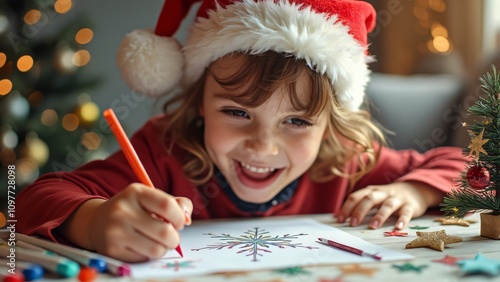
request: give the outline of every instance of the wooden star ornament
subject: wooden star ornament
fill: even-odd
[[[441,225],[457,225],[466,227],[470,226],[471,223],[475,223],[478,221],[472,220],[467,220],[462,218],[448,217],[443,217],[435,219],[435,221],[440,222],[441,222]]]
[[[434,249],[440,251],[444,251],[445,245],[453,243],[462,242],[462,238],[457,236],[453,236],[447,235],[443,229],[439,231],[429,232],[416,232],[418,237],[406,245],[405,248],[409,249],[410,248],[416,248],[425,247]]]
[[[487,155],[487,152],[484,150],[483,145],[489,141],[489,139],[483,139],[484,132],[484,128],[480,134],[476,136],[473,132],[469,130],[469,134],[473,137],[469,146],[467,147],[471,150],[468,156],[469,157],[475,155],[475,160],[479,162],[479,157],[480,153]]]

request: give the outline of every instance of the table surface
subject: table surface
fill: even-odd
[[[480,236],[480,223],[479,214],[475,214],[465,219],[478,221],[467,227],[455,225],[443,225],[435,219],[440,217],[436,215],[427,215],[412,220],[407,228],[401,231],[409,234],[403,237],[388,237],[383,234],[387,231],[392,231],[394,222],[390,219],[385,225],[376,230],[368,229],[368,221],[357,227],[351,227],[346,224],[338,224],[332,216],[324,214],[322,215],[309,215],[308,217],[338,228],[372,243],[382,246],[389,249],[414,255],[415,259],[410,261],[392,262],[377,262],[359,265],[350,264],[295,268],[284,271],[270,270],[266,271],[244,272],[222,273],[205,276],[180,278],[176,279],[156,279],[147,281],[181,281],[185,282],[238,281],[252,281],[256,282],[273,281],[315,281],[319,282],[340,281],[434,281],[444,282],[461,281],[500,281],[500,275],[492,277],[482,274],[473,274],[465,275],[457,265],[451,265],[434,261],[450,256],[468,259],[473,259],[479,252],[488,258],[500,261],[500,240],[490,239]],[[445,230],[447,235],[460,236],[464,242],[447,244],[443,252],[428,248],[405,249],[405,245],[417,237],[416,231],[431,232],[430,231]],[[415,266],[426,266],[420,271],[401,271],[394,265],[402,265],[406,263],[410,263]],[[351,273],[346,268],[358,267],[367,270]],[[107,280],[112,277],[101,275],[98,280]],[[409,228],[416,226],[429,228],[420,230]],[[112,281],[127,281],[130,279],[123,279],[113,278]]]

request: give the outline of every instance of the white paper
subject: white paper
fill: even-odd
[[[394,251],[372,244],[338,229],[310,219],[282,218],[278,220],[269,219],[232,221],[228,222],[207,222],[199,221],[181,231],[181,246],[185,258],[181,258],[173,249],[164,258],[150,262],[131,265],[132,277],[136,279],[179,277],[229,271],[245,271],[328,264],[338,264],[376,262],[373,258],[354,254],[318,243],[317,238],[322,237],[372,253],[376,253],[382,257],[382,261],[393,261],[414,259],[411,255]]]

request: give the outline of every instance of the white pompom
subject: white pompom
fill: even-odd
[[[135,30],[125,36],[119,48],[117,55],[117,63],[123,78],[129,87],[133,90],[151,96],[156,96],[164,94],[179,84],[183,76],[184,64],[184,58],[181,51],[179,43],[173,38],[157,36],[150,30]]]

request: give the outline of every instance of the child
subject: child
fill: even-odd
[[[128,35],[119,54],[120,64],[125,78],[133,89],[153,94],[164,93],[179,84],[182,72],[186,91],[166,102],[164,115],[153,117],[131,140],[156,189],[151,189],[139,183],[121,150],[105,160],[91,162],[71,172],[45,175],[20,193],[18,202],[19,230],[72,244],[126,261],[137,262],[160,257],[180,243],[178,231],[195,219],[272,216],[298,214],[335,213],[339,223],[350,217],[350,226],[358,226],[372,209],[377,209],[368,226],[378,228],[393,214],[397,215],[396,228],[403,229],[412,218],[422,215],[428,207],[436,206],[453,185],[465,163],[459,148],[440,148],[421,154],[414,151],[396,151],[383,147],[384,139],[380,130],[373,124],[367,111],[361,109],[369,74],[366,62],[367,33],[374,28],[375,12],[367,2],[344,0],[245,0],[203,1],[182,53],[171,37],[191,4],[178,0],[166,2],[154,34],[139,30]]]

